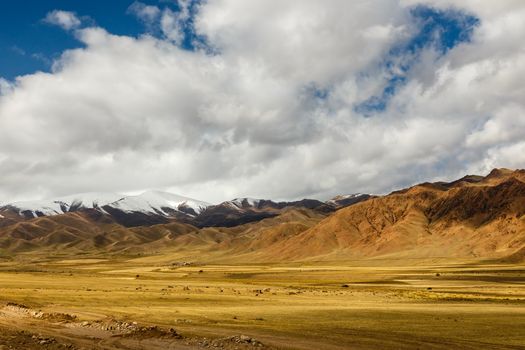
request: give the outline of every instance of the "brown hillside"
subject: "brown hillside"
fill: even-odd
[[[383,257],[415,258],[422,257],[472,257],[516,261],[524,260],[525,242],[525,170],[495,169],[485,177],[469,175],[452,182],[424,183],[380,197],[375,197],[331,213],[313,209],[290,207],[280,209],[268,218],[231,227],[211,227],[201,228],[175,221],[150,226],[126,227],[111,216],[96,210],[84,210],[61,215],[24,220],[15,216],[3,218],[0,228],[0,251],[10,254],[37,251],[52,254],[82,253],[89,254],[124,253],[152,255],[164,252],[193,261],[226,261],[244,262],[310,260],[344,260]]]
[[[289,260],[302,259],[347,259],[382,256],[437,257],[451,256],[458,257],[500,257],[515,254],[525,246],[525,170],[511,171],[505,169],[496,169],[484,178],[470,178],[471,181],[457,181],[450,183],[422,184],[340,210],[312,228],[278,243],[266,251],[268,258]]]
[[[139,228],[127,228],[117,223],[110,217],[94,210],[84,210],[55,216],[35,218],[30,220],[16,222],[0,229],[0,248],[5,252],[17,253],[35,250],[57,253],[72,252],[77,251],[87,253],[124,251],[143,251],[149,249],[157,241],[171,240],[175,235],[187,233],[196,230],[193,226],[177,223]]]

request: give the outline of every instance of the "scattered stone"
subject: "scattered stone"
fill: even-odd
[[[14,303],[12,302],[8,302],[6,305],[7,308],[16,311],[18,309],[24,309],[28,310],[30,308],[26,306],[26,305]]]
[[[55,343],[56,341],[54,338],[50,337],[45,337],[41,335],[33,335],[31,338],[41,345],[45,345]]]
[[[176,319],[175,322],[180,323],[190,323],[193,321],[186,319]]]
[[[35,310],[28,307],[26,305],[8,302],[5,307],[8,310],[22,314],[33,318],[47,320],[53,322],[67,322],[75,320],[77,317],[74,315],[62,313],[52,313],[44,312],[40,310]]]
[[[252,347],[256,347],[263,348],[264,346],[262,343],[255,339],[245,335],[241,335],[237,336],[233,336],[214,340],[211,343],[212,346],[222,348],[226,347],[228,343],[232,344],[232,343],[240,346],[244,345],[248,345]]]
[[[182,337],[175,329],[171,328],[166,330],[157,326],[145,326],[143,327],[138,327],[134,329],[128,333],[123,335],[125,337],[153,338],[163,338],[178,339],[182,339]]]

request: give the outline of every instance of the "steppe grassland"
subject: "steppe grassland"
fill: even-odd
[[[312,348],[312,344],[323,342],[326,348],[365,347],[397,348],[401,345],[406,347],[521,348],[525,342],[525,265],[483,264],[475,261],[415,260],[374,260],[364,261],[251,265],[194,265],[174,264],[168,255],[141,258],[121,257],[106,259],[37,258],[29,257],[24,261],[6,261],[0,264],[0,299],[4,302],[16,302],[47,311],[72,313],[87,321],[107,317],[175,327],[183,333],[212,336],[241,333],[249,334],[269,344],[284,348]]]

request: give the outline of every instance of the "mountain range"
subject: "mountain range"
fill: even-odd
[[[17,202],[0,206],[0,216],[17,221],[21,218],[30,219],[41,217],[46,217],[90,210],[98,212],[109,216],[120,224],[127,227],[144,226],[178,221],[191,224],[198,227],[219,226],[230,227],[278,215],[282,209],[289,207],[300,207],[328,213],[371,197],[365,194],[355,194],[336,197],[326,202],[310,199],[291,202],[276,202],[269,200],[249,198],[238,198],[215,205],[202,201],[170,193],[158,191],[149,191],[138,195],[126,196],[114,193],[86,193],[46,200]]]
[[[164,192],[148,192],[134,196],[124,196],[116,194],[85,194],[42,201],[12,203],[0,207],[0,251],[6,255],[36,252],[92,254],[156,254],[160,252],[194,261],[286,261],[429,257],[457,257],[522,261],[525,256],[525,170],[494,169],[487,176],[469,175],[455,181],[424,183],[380,196],[361,194],[336,197],[325,202],[312,199],[290,202],[240,198],[214,205],[204,202]]]

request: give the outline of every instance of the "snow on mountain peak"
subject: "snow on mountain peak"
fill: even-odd
[[[362,201],[362,200],[370,198],[370,195],[359,193],[354,193],[356,194],[339,195],[325,202],[326,204],[331,205],[335,207],[342,207]]]
[[[107,206],[127,212],[140,212],[149,214],[153,213],[161,215],[169,215],[171,211],[182,211],[190,215],[199,213],[211,204],[209,203],[165,192],[157,191],[148,191],[139,195],[131,196],[126,196],[115,193],[86,193],[44,200],[16,202],[5,205],[4,207],[9,207],[16,210],[19,215],[29,215],[35,217],[57,215],[80,209],[99,209],[105,211],[102,207]]]
[[[364,195],[360,193],[353,193],[355,194],[338,195],[332,198],[331,200],[340,200],[352,198],[356,198]]]
[[[246,197],[242,198],[236,198],[228,202],[239,208],[242,208],[247,206],[252,207],[254,207],[258,205],[262,200],[263,199],[258,199]]]
[[[192,210],[196,215],[212,204],[190,198],[166,192],[158,191],[148,191],[138,195],[125,197],[111,204],[111,207],[127,212],[155,213],[161,215],[169,215],[169,211],[182,211],[192,215]]]
[[[122,195],[113,193],[93,193],[85,193],[74,195],[66,196],[48,200],[24,201],[11,203],[5,206],[8,206],[16,209],[20,215],[25,213],[35,217],[43,215],[45,216],[56,215],[82,208],[98,208],[116,201],[123,197]]]

